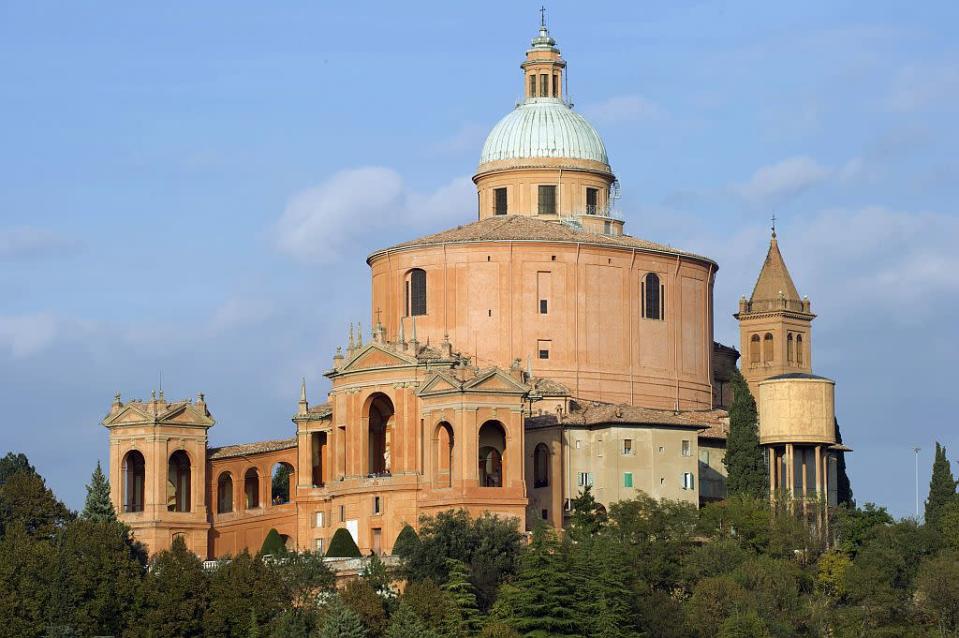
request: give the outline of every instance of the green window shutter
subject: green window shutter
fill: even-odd
[[[630,488],[633,487],[633,476],[631,472],[624,472],[624,487]]]

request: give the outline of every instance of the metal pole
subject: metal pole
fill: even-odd
[[[917,523],[919,522],[919,486],[918,463],[918,454],[920,451],[919,447],[913,448],[915,456],[915,515]]]

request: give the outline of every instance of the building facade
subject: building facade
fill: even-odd
[[[352,329],[325,373],[331,387],[323,401],[310,402],[304,381],[289,437],[211,449],[206,433],[215,422],[202,394],[195,400],[167,402],[163,395],[124,403],[118,395],[103,423],[109,431],[112,496],[122,518],[155,553],[181,535],[198,555],[213,558],[259,548],[269,529],[276,529],[291,547],[324,551],[335,529],[346,528],[364,552],[388,552],[403,526],[449,508],[510,517],[527,530],[541,519],[558,528],[566,523],[570,501],[589,485],[602,506],[643,493],[695,504],[724,497],[723,458],[731,380],[739,352],[713,340],[713,287],[718,267],[710,258],[628,235],[614,205],[619,188],[600,135],[565,99],[565,62],[544,24],[521,64],[525,100],[495,125],[484,145],[476,175],[478,209],[476,222],[375,251],[367,259],[371,276],[370,335]],[[803,335],[804,357],[794,372],[808,372],[809,307],[786,290],[785,305],[766,308],[766,284],[739,316],[751,332],[743,347],[750,354],[752,334]],[[787,371],[772,358],[760,360],[765,376]]]

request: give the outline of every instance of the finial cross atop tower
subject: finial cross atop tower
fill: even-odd
[[[545,16],[546,11],[545,6],[541,6],[540,10],[539,11],[541,14],[541,27],[546,27]]]
[[[773,213],[771,217],[771,225],[772,237],[776,238],[776,215]]]

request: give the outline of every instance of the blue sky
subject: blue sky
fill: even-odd
[[[476,218],[472,176],[485,134],[521,95],[520,61],[537,24],[539,2],[429,3],[57,3],[0,1],[0,405],[3,411],[0,450],[25,451],[59,494],[77,508],[92,467],[107,455],[107,433],[99,424],[115,392],[146,398],[161,374],[168,399],[205,392],[218,423],[209,433],[214,444],[290,436],[300,376],[306,376],[314,402],[325,396],[324,372],[350,321],[367,321],[370,295],[365,255],[379,247]],[[934,440],[941,440],[959,460],[953,397],[959,318],[959,126],[959,5],[952,3],[827,2],[788,7],[768,2],[550,3],[550,29],[568,61],[571,98],[603,135],[624,193],[620,202],[631,234],[707,254],[717,260],[716,336],[737,345],[736,300],[750,291],[767,247],[769,215],[776,212],[782,250],[798,287],[818,313],[813,336],[814,371],[838,380],[837,411],[845,438],[856,451],[848,459],[856,500],[885,503],[897,516],[913,513],[913,446],[921,447],[921,491],[925,494]]]

